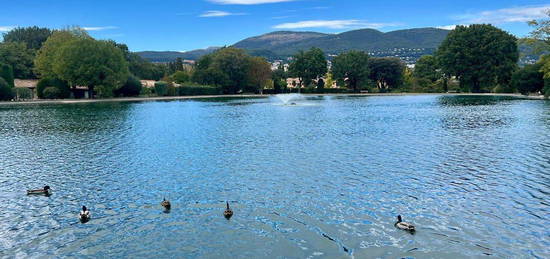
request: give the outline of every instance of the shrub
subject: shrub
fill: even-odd
[[[208,86],[192,84],[186,84],[188,85],[183,85],[179,87],[179,94],[180,96],[199,95],[217,95],[222,94],[222,88],[220,87]]]
[[[176,83],[181,84],[189,81],[190,80],[190,76],[188,72],[184,71],[176,71],[172,76],[172,78]]]
[[[12,89],[9,85],[4,79],[0,77],[0,100],[2,100],[4,101],[13,99],[13,93]]]
[[[1,64],[0,67],[0,77],[4,79],[8,84],[12,89],[15,85],[14,84],[14,75],[12,66],[5,64]]]
[[[43,92],[43,98],[48,99],[58,99],[61,93],[59,89],[58,88],[54,86],[49,86],[51,87],[46,87]]]
[[[31,99],[32,97],[32,92],[30,89],[23,87],[19,87],[15,88],[12,89],[14,89],[15,97],[18,99]]]
[[[167,94],[168,88],[168,83],[164,81],[159,81],[155,83],[155,92],[157,96],[165,96]]]
[[[110,98],[114,96],[113,89],[113,87],[111,87],[103,85],[99,85],[94,88],[94,92],[101,98]]]
[[[149,96],[151,96],[153,93],[153,88],[145,87],[143,87],[140,92],[140,95]]]
[[[171,84],[167,86],[166,96],[178,96],[178,88],[177,88]]]
[[[142,85],[140,80],[136,77],[132,75],[130,75],[127,80],[125,84],[119,89],[116,90],[115,93],[116,96],[127,96],[125,97],[133,96],[139,96],[142,90]]]
[[[71,93],[71,91],[68,85],[68,83],[62,80],[55,78],[43,78],[38,82],[37,87],[37,94],[38,98],[44,98],[49,99],[44,96],[44,92],[45,88],[50,87],[54,87],[58,88],[59,92],[59,96],[55,98],[69,98]]]

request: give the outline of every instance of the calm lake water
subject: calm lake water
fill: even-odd
[[[550,102],[499,97],[451,96],[348,97],[343,96],[309,97],[294,106],[279,106],[274,99],[214,99],[156,102],[71,104],[59,105],[0,105],[0,257],[121,257],[148,258],[157,257],[210,258],[464,258],[549,258],[550,251]],[[418,226],[415,236],[396,229],[393,225],[398,214]],[[45,184],[52,186],[53,196],[26,196],[25,189],[40,187]],[[77,214],[83,204],[92,211],[92,220],[85,224],[78,223]],[[232,203],[236,215],[229,221],[222,216],[226,199]],[[172,202],[172,212],[164,214],[159,204],[164,196]]]

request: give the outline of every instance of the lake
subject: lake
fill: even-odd
[[[519,258],[549,258],[550,251],[550,102],[507,97],[420,95],[416,96],[309,96],[290,106],[279,105],[277,98],[203,99],[179,101],[9,105],[0,106],[0,257],[123,257],[146,258],[158,257],[211,258],[455,258],[462,257]],[[394,227],[397,215],[416,225],[417,232],[413,235]],[[52,196],[26,196],[26,189],[41,187],[46,184],[52,187]],[[83,204],[91,210],[92,219],[83,225],[76,218]],[[230,202],[235,214],[229,221],[222,217],[226,200]],[[171,213],[164,213],[160,205],[164,196],[172,202]]]

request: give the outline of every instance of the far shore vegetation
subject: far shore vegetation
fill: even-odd
[[[488,24],[475,24],[467,26],[458,26],[450,33],[433,55],[422,56],[414,67],[407,67],[400,59],[392,57],[379,58],[371,57],[365,52],[352,50],[344,51],[337,56],[329,57],[318,48],[297,52],[289,61],[288,67],[281,63],[276,69],[263,57],[252,56],[244,50],[232,47],[224,47],[193,62],[186,62],[180,59],[166,63],[153,63],[130,51],[126,45],[110,40],[96,40],[78,26],[59,30],[35,27],[16,28],[4,34],[0,49],[0,100],[51,99],[79,98],[146,97],[236,94],[244,93],[257,94],[271,94],[295,92],[310,93],[501,93],[540,94],[550,96],[550,9],[547,18],[528,22],[534,28],[529,38],[519,39],[504,31]],[[534,44],[533,51],[541,57],[537,63],[522,66],[518,65],[519,55],[518,42]],[[35,87],[17,87],[16,79],[33,79],[38,81]]]

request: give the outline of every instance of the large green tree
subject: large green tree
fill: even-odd
[[[79,85],[88,86],[92,93],[94,88],[100,86],[99,93],[100,96],[109,96],[113,94],[113,91],[121,87],[127,80],[129,72],[127,62],[122,51],[107,41],[99,41],[89,38],[75,40],[63,45],[57,56],[58,59],[53,63],[53,71],[57,77],[68,82],[73,86]]]
[[[13,92],[13,90],[4,79],[0,77],[0,101],[5,101],[10,100],[14,97]]]
[[[350,52],[343,53],[334,58],[332,68],[332,73],[334,78],[342,82],[346,82],[351,89],[355,92],[359,92],[359,86],[367,82],[369,75],[369,57],[367,53],[360,51],[348,51]]]
[[[312,81],[323,76],[327,73],[327,61],[324,54],[322,50],[318,48],[312,48],[306,52],[301,51],[293,57],[293,59],[289,67],[289,72],[294,76],[299,78],[300,82],[299,89],[302,85],[309,86]]]
[[[462,88],[469,88],[471,92],[479,92],[490,89],[497,85],[507,85],[510,81],[512,72],[516,69],[519,54],[517,44],[517,39],[512,35],[491,25],[483,24],[476,24],[468,26],[457,26],[456,29],[450,32],[437,51],[437,56],[444,73],[459,78]]]
[[[31,27],[19,27],[15,28],[4,34],[3,38],[5,42],[18,42],[25,43],[27,48],[31,49],[36,50],[40,49],[42,45],[52,33],[52,30],[46,28],[42,28],[35,26]]]
[[[248,74],[248,79],[249,87],[245,90],[262,93],[264,87],[272,76],[272,72],[270,63],[269,63],[262,57],[251,57],[249,61],[250,62]]]
[[[542,64],[538,63],[539,64],[528,65],[514,72],[512,76],[512,86],[518,91],[523,94],[527,94],[530,92],[538,92],[543,90],[544,86],[544,75],[541,70]]]
[[[0,63],[8,64],[13,68],[14,76],[21,79],[34,78],[34,74],[32,70],[33,61],[34,55],[34,51],[27,48],[25,43],[19,42],[6,42],[0,44]]]
[[[439,70],[436,58],[432,55],[423,55],[416,63],[414,69],[413,76],[416,78],[423,79],[427,79],[431,81],[432,82],[434,82],[441,78],[441,74]]]
[[[404,72],[405,70],[405,66],[401,60],[397,58],[371,58],[369,61],[369,79],[376,83],[377,88],[382,92],[389,91],[396,88],[400,87],[403,83]]]
[[[92,39],[85,31],[76,28],[66,30],[56,31],[45,41],[43,45],[39,50],[34,61],[35,67],[35,72],[37,72],[39,76],[44,77],[53,78],[57,77],[53,69],[55,64],[59,59],[60,52],[64,46],[74,41],[81,39]]]

